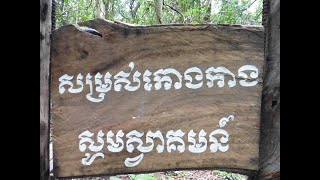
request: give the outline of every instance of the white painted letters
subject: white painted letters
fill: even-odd
[[[135,151],[140,152],[139,155],[125,159],[124,163],[126,167],[133,167],[139,165],[144,157],[144,154],[153,151],[155,146],[154,138],[158,138],[162,143],[157,144],[156,148],[157,153],[163,153],[165,148],[166,147],[168,153],[185,153],[185,143],[183,138],[185,134],[181,129],[178,130],[169,130],[166,134],[166,146],[164,136],[158,129],[155,133],[150,130],[146,133],[135,130],[130,131],[126,134],[121,130],[118,131],[116,135],[116,141],[113,140],[114,134],[110,129],[106,135],[106,141],[107,147],[104,149],[104,134],[101,129],[97,134],[97,139],[98,145],[96,145],[92,138],[95,134],[87,130],[83,132],[79,135],[79,148],[80,152],[86,152],[84,157],[81,161],[83,165],[91,165],[96,158],[105,158],[105,154],[100,151],[107,150],[112,153],[120,153],[126,148],[127,152],[131,154]],[[207,133],[202,129],[197,136],[193,129],[188,132],[187,146],[190,153],[201,153],[206,152],[208,145],[211,153],[215,153],[219,151],[224,152],[228,151],[229,147],[228,141],[229,139],[229,135],[227,131],[223,129],[230,120],[234,121],[234,115],[230,115],[219,120],[220,129],[213,130],[209,135],[209,140],[207,140]],[[90,151],[95,153],[92,155],[87,152],[87,146]],[[126,143],[124,143],[123,137],[127,137]],[[145,145],[143,142],[143,137],[145,133]],[[209,147],[208,142],[211,143]]]
[[[184,77],[186,87],[190,89],[198,89],[202,87],[205,82],[208,88],[216,87],[214,83],[216,82],[218,88],[224,87],[226,77],[231,78],[227,83],[229,88],[236,86],[236,77],[230,70],[225,67],[220,66],[216,68],[210,67],[205,70],[205,79],[201,69],[197,67],[192,67],[187,69],[182,76],[180,72],[173,68],[159,69],[153,73],[149,70],[145,70],[142,76],[142,81],[140,78],[141,74],[138,70],[133,73],[132,78],[132,82],[128,79],[134,68],[134,62],[129,63],[130,72],[119,71],[113,78],[115,81],[113,85],[112,76],[108,71],[104,76],[98,72],[94,77],[95,85],[94,89],[90,73],[86,74],[86,83],[89,87],[90,92],[85,97],[90,101],[96,103],[103,101],[107,92],[111,91],[113,86],[114,91],[119,92],[123,90],[130,91],[137,91],[141,85],[141,81],[144,83],[143,88],[146,91],[151,91],[153,86],[155,90],[161,90],[163,85],[165,91],[173,88],[175,90],[181,89],[183,85],[182,80]],[[241,79],[238,83],[242,86],[248,87],[257,85],[258,81],[258,68],[252,65],[244,65],[238,69],[238,75]],[[72,80],[74,76],[72,76],[65,74],[59,78],[59,94],[65,94],[65,86],[69,86],[68,92],[73,93],[82,93],[84,86],[82,81],[83,77],[80,72],[77,76],[77,88],[74,87]],[[93,97],[94,90],[98,93],[98,97]],[[252,71],[249,78],[245,71]],[[150,77],[152,74],[154,77],[152,82]],[[194,78],[189,74],[195,73]]]

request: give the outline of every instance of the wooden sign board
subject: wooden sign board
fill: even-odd
[[[52,109],[55,167],[57,177],[63,177],[110,174],[148,172],[160,170],[179,169],[227,168],[253,170],[258,170],[258,161],[261,96],[264,60],[263,55],[263,27],[255,27],[212,25],[169,25],[147,26],[132,26],[98,19],[81,24],[97,30],[103,37],[80,31],[77,27],[70,25],[62,27],[53,33],[52,48]]]

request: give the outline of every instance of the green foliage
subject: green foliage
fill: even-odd
[[[156,177],[152,176],[154,175],[148,174],[140,174],[138,175],[132,175],[130,176],[131,180],[157,180]]]
[[[218,176],[227,180],[246,180],[246,178],[242,175],[234,173],[230,173],[223,171],[215,171],[215,172]]]
[[[111,180],[121,180],[121,179],[115,176],[111,176],[110,179]]]
[[[56,0],[56,23],[57,27],[59,27],[63,25],[72,24],[76,24],[79,22],[86,21],[95,18],[94,16],[95,8],[94,4],[95,5],[93,0]]]
[[[163,0],[164,4],[162,9],[163,13],[161,20],[163,24],[180,23],[203,23],[226,24],[260,25],[261,25],[262,15],[262,0]],[[103,5],[100,10],[103,9],[103,18],[111,20],[115,20],[133,24],[148,25],[158,24],[155,12],[155,5],[158,0],[56,0],[56,23],[57,27],[68,24],[74,24],[96,18],[97,7],[96,2],[98,2]]]
[[[221,7],[219,12],[213,15],[213,16],[212,20],[217,23],[236,24],[244,24],[257,25],[261,25],[262,16],[262,0],[255,0],[251,1],[245,0],[222,0],[221,3]],[[250,12],[249,9],[254,5],[253,2],[258,4],[258,5],[254,12]]]

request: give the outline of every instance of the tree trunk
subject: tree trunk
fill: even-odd
[[[64,0],[62,0],[61,3],[61,9],[60,10],[62,14],[61,19],[61,26],[63,26],[67,24],[67,21],[64,17]]]
[[[262,99],[261,122],[260,147],[260,165],[258,177],[259,180],[276,179],[280,179],[280,0],[272,0],[270,1],[264,0],[264,12],[268,15],[263,17],[263,24],[265,27],[266,38],[265,51],[265,61],[266,59],[265,72],[264,87]]]
[[[109,19],[110,14],[109,16],[110,13],[109,12],[109,3],[110,5],[109,0],[106,1],[103,1],[105,14],[104,17],[105,19]]]
[[[54,0],[52,0],[52,13],[51,17],[52,27],[51,26],[52,31],[55,30],[56,26],[56,1]]]
[[[206,13],[203,19],[205,23],[206,22],[210,22],[211,10],[211,0],[207,0],[205,3],[206,9]]]
[[[49,96],[50,95],[49,90],[49,84],[50,78],[49,74],[50,66],[50,44],[51,46],[50,36],[52,24],[51,20],[52,8],[52,0],[40,0],[40,180],[49,180],[49,109],[50,105]]]
[[[163,0],[156,0],[155,3],[155,9],[157,20],[159,24],[162,24],[162,21],[161,20],[163,11],[162,10],[163,4]]]
[[[133,10],[132,17],[132,18],[136,18],[136,15],[139,8],[141,4],[142,3],[138,2],[137,3]]]
[[[96,4],[96,18],[100,18],[100,5],[99,1],[101,0],[95,0]]]

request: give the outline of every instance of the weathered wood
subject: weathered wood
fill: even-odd
[[[266,0],[266,14],[267,12],[266,21],[266,34],[265,57],[266,62],[265,71],[265,77],[263,87],[261,118],[261,129],[259,174],[257,179],[261,180],[274,179],[280,179],[280,0]]]
[[[50,39],[51,29],[51,0],[40,0],[40,179],[45,180],[49,179],[49,107],[50,103],[49,98],[50,94],[49,93],[49,86],[50,78],[49,80],[50,62],[50,47],[51,43]]]
[[[54,154],[56,165],[56,176],[61,177],[89,175],[145,172],[150,171],[174,169],[196,169],[213,168],[232,169],[236,171],[254,171],[258,170],[260,118],[262,83],[264,61],[263,56],[263,27],[254,27],[219,25],[168,25],[146,26],[130,26],[120,23],[116,23],[100,19],[96,19],[82,24],[97,30],[103,37],[81,31],[73,25],[64,26],[53,32],[52,53],[52,109],[54,144]],[[136,149],[138,144],[134,144],[135,150],[130,154],[126,145],[126,134],[133,130],[145,133],[140,140],[144,142],[143,146],[147,146],[145,136],[149,129],[153,132],[160,131],[164,137],[164,152],[157,153],[156,148],[160,141],[155,138],[155,146],[151,152],[144,153],[143,159],[137,166],[131,167],[125,166],[124,161],[140,154]],[[148,70],[153,73],[162,68],[173,68],[182,74],[182,85],[180,89],[173,84],[170,90],[165,90],[162,83],[162,89],[155,90],[155,83],[154,74],[150,76],[152,87],[150,91],[146,90],[143,74]],[[230,115],[234,115],[234,121],[230,120],[224,128],[230,136],[227,143],[229,148],[226,152],[210,152],[209,134],[214,130],[219,129],[219,120]],[[82,160],[86,153],[96,154],[88,150],[90,143],[85,144],[80,143],[79,135],[87,130],[95,134],[92,138],[97,146],[101,145],[97,136],[98,131],[103,132],[104,148],[100,152],[104,153],[105,157],[95,159],[91,165],[83,165]],[[93,102],[88,99],[90,90],[87,79],[89,72],[93,85],[93,97],[100,98],[95,88],[95,77],[98,72],[104,76],[108,71],[112,76],[112,89],[105,94],[103,101],[99,102]],[[225,76],[225,83],[223,87],[218,87],[216,80],[213,87],[208,88],[205,71],[212,66],[216,68],[222,66],[234,73],[236,85],[230,88],[232,76]],[[122,87],[121,91],[115,91],[115,76],[119,71],[132,72],[128,78],[132,82],[133,74],[138,70],[141,74],[140,78],[141,84],[139,90],[127,91]],[[166,133],[171,130],[180,130],[186,134],[182,138],[185,143],[185,151],[180,153],[176,151],[168,152]],[[191,153],[188,147],[188,134],[192,129],[197,134],[195,138],[199,143],[198,135],[201,129],[205,130],[207,142],[206,149],[203,153]],[[107,148],[107,134],[110,129],[115,134],[121,129],[124,133],[124,149],[117,153],[111,153]],[[258,81],[256,85],[249,87],[242,86],[239,82],[245,79],[237,73],[243,65],[253,65],[259,69],[258,77],[246,81]],[[186,86],[188,81],[184,72],[190,67],[198,67],[203,73],[203,80],[195,79],[195,73],[191,73],[194,85],[203,81],[203,86],[195,90]],[[82,76],[83,88],[79,93],[69,93],[69,85],[64,85],[59,82],[59,78],[66,74],[74,77],[71,81],[76,89],[78,87],[76,78],[80,72]],[[132,71],[128,66],[131,61],[135,64]],[[174,83],[178,81],[177,77],[171,76]],[[79,143],[82,144],[83,152],[79,150]],[[131,83],[135,86],[139,83]],[[247,75],[251,76],[248,70]]]

